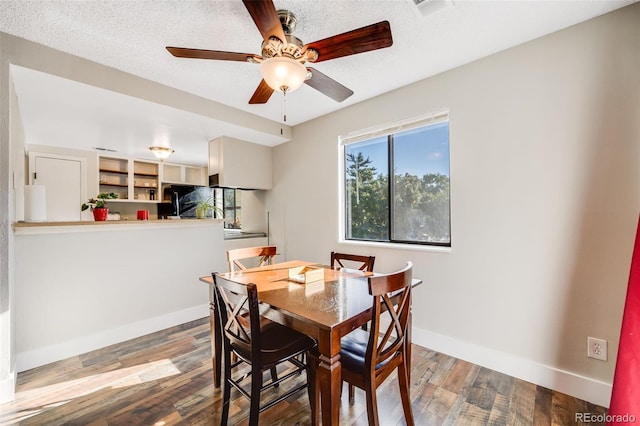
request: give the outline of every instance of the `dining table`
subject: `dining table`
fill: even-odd
[[[220,274],[227,279],[246,284],[251,283],[256,285],[260,302],[270,306],[261,315],[312,337],[317,341],[317,351],[310,355],[316,359],[315,377],[309,377],[309,386],[315,386],[319,389],[321,410],[315,410],[316,416],[313,420],[314,425],[318,423],[318,413],[322,413],[322,425],[339,425],[339,418],[341,379],[341,368],[340,355],[342,337],[372,320],[373,300],[369,293],[367,277],[379,274],[343,268],[335,269],[328,266],[307,261],[292,260],[275,264]],[[219,320],[215,305],[213,276],[203,276],[199,280],[209,285],[210,325],[214,386],[219,388],[221,380],[222,342]],[[299,267],[322,268],[324,278],[302,284],[290,276],[290,269]],[[407,371],[410,372],[410,333],[408,333],[408,344]],[[412,287],[420,284],[421,280],[413,278]]]

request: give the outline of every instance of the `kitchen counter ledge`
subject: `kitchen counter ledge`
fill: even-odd
[[[222,227],[223,219],[190,219],[170,220],[166,220],[148,220],[144,221],[138,220],[102,221],[103,222],[87,221],[61,222],[17,222],[13,224],[14,232],[17,235],[26,235],[49,234],[104,231],[127,229],[171,229],[189,227],[201,227],[218,226]]]

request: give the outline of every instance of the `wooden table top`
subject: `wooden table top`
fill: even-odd
[[[260,301],[300,319],[314,323],[318,327],[324,329],[331,329],[367,310],[372,308],[372,298],[369,294],[367,276],[376,275],[355,270],[343,269],[332,269],[328,266],[305,261],[294,260],[259,268],[254,268],[221,274],[226,278],[239,282],[256,284],[259,294]],[[290,280],[288,276],[289,268],[312,265],[324,268],[324,279],[309,283],[301,284]],[[200,277],[200,281],[213,285],[212,276]],[[419,284],[420,280],[414,280],[414,286]]]

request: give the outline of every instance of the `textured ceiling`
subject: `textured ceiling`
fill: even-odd
[[[275,8],[291,10],[298,17],[298,24],[294,34],[307,43],[384,20],[390,21],[394,44],[388,48],[319,63],[314,66],[320,71],[353,90],[355,94],[341,104],[305,85],[287,96],[287,124],[295,125],[541,36],[630,4],[636,0],[571,0],[535,1],[432,0],[437,7],[423,16],[409,0],[342,0],[336,1],[274,0]],[[276,121],[281,121],[282,103],[278,93],[265,105],[249,105],[248,101],[261,79],[258,65],[249,63],[175,58],[164,49],[166,45],[259,54],[262,39],[246,9],[240,0],[186,1],[182,0],[52,1],[0,0],[0,31],[32,41],[191,93]],[[24,78],[15,85],[20,96],[21,85],[30,83],[26,72]],[[29,117],[24,117],[26,133],[29,134]],[[30,96],[24,95],[20,103],[32,102]]]

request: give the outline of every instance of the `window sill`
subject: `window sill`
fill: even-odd
[[[347,245],[362,246],[385,248],[401,250],[407,250],[428,252],[441,253],[451,253],[453,248],[449,247],[414,244],[391,243],[385,242],[362,241],[339,239],[338,243]]]

